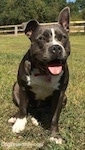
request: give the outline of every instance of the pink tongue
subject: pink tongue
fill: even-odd
[[[54,75],[56,75],[60,74],[62,70],[62,66],[49,66],[48,68],[50,72]]]

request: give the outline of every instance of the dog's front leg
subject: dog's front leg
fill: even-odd
[[[58,144],[62,144],[62,139],[59,134],[58,122],[59,120],[60,114],[62,109],[63,99],[65,94],[62,90],[62,92],[56,91],[57,92],[53,95],[55,95],[53,100],[52,103],[53,101],[52,106],[52,115],[51,130],[51,136],[50,140],[53,141],[55,141],[57,145]],[[56,99],[57,97],[57,101]]]
[[[26,93],[25,88],[24,87],[20,87],[19,90],[19,96],[20,100],[19,109],[19,113],[15,123],[12,128],[12,131],[15,133],[19,133],[19,132],[24,130],[25,128],[25,126],[27,122],[27,117],[26,119],[28,112],[28,105],[29,101],[27,96]]]

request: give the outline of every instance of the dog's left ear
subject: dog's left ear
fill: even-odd
[[[59,25],[60,23],[66,31],[69,32],[69,28],[70,24],[69,26],[70,22],[70,8],[69,7],[65,7],[60,13],[59,16],[58,21]]]
[[[25,28],[25,34],[30,38],[33,33],[39,25],[39,22],[37,20],[31,19],[33,20],[30,20],[27,24]]]

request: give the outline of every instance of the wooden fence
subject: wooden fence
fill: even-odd
[[[0,35],[14,34],[16,37],[19,33],[23,33],[24,31],[24,27],[26,23],[23,23],[19,25],[14,25],[0,26]],[[85,33],[85,21],[72,21],[70,24],[70,32],[73,33]],[[57,24],[55,22],[53,23],[42,23],[42,25],[48,25],[46,26]]]

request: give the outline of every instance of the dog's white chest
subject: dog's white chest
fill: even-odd
[[[40,99],[43,100],[47,97],[51,95],[53,94],[51,93],[55,90],[58,90],[60,85],[60,81],[59,83],[61,77],[63,73],[63,71],[61,72],[62,73],[56,76],[50,75],[52,74],[46,75],[42,75],[37,73],[36,75],[36,70],[34,70],[31,75],[32,76],[27,76],[28,84],[29,85],[33,88],[30,90],[36,94],[36,99]]]

